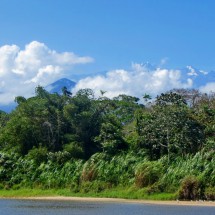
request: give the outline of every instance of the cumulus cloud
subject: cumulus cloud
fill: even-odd
[[[71,52],[66,52],[60,53],[54,50],[52,50],[44,44],[36,41],[34,41],[26,45],[24,49],[22,49],[16,45],[7,45],[0,47],[0,105],[5,105],[13,101],[15,97],[19,95],[28,97],[33,95],[35,87],[39,85],[46,86],[60,78],[69,77],[71,71],[74,65],[84,64],[92,62],[94,61],[91,57],[83,56],[81,57]],[[144,64],[133,63],[130,70],[122,69],[116,69],[108,72],[104,75],[98,75],[85,78],[79,81],[73,90],[73,93],[77,92],[79,89],[90,88],[94,90],[98,97],[100,94],[100,90],[106,91],[106,96],[112,98],[121,94],[126,94],[135,96],[140,98],[146,93],[154,97],[163,92],[165,92],[174,88],[192,88],[195,84],[194,82],[198,81],[198,77],[204,77],[208,73],[201,70],[198,71],[189,66],[185,72],[181,70],[162,68],[168,59],[165,58],[161,60],[159,67],[154,67],[148,63]],[[215,84],[214,79],[210,79],[210,84],[208,81],[200,85],[200,91],[208,93],[215,90]]]
[[[7,45],[0,47],[0,104],[6,104],[14,100],[17,95],[22,95],[27,97],[33,95],[34,90],[36,86],[40,85],[45,86],[56,80],[61,77],[66,76],[68,71],[75,65],[80,64],[84,64],[88,63],[93,62],[92,58],[87,56],[81,57],[71,52],[66,52],[60,53],[47,47],[44,43],[34,41],[26,45],[24,49],[22,49],[16,45]]]
[[[208,83],[204,86],[200,87],[200,91],[206,93],[210,94],[211,92],[215,92],[215,82],[210,82]]]
[[[90,88],[94,90],[97,96],[100,94],[100,90],[106,91],[106,96],[111,98],[119,95],[120,94],[127,94],[139,97],[140,98],[146,93],[150,94],[151,96],[155,96],[161,93],[161,92],[165,92],[174,88],[190,88],[194,85],[192,79],[188,78],[182,82],[181,79],[181,75],[182,75],[180,70],[172,70],[156,68],[152,69],[148,69],[148,65],[141,64],[137,64],[133,63],[130,71],[122,69],[110,71],[105,74],[107,75],[102,76],[88,77],[79,81],[76,86],[73,90],[73,93],[77,92],[79,89],[86,88]]]

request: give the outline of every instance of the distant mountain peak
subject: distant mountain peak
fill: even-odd
[[[145,71],[150,72],[156,70],[156,67],[151,64],[148,62],[144,63],[140,63],[142,64],[136,63],[132,63],[132,69],[134,69],[136,71],[141,71],[139,72]]]
[[[62,78],[47,86],[44,88],[50,93],[55,93],[62,94],[62,88],[65,87],[70,91],[76,84],[75,82],[70,80],[71,79],[63,78]]]
[[[143,63],[142,65],[146,70],[151,71],[155,70],[156,69],[155,66],[154,66],[150,63],[148,62]]]

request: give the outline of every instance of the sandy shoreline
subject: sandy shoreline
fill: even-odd
[[[7,198],[4,199],[19,199],[38,200],[44,200],[63,201],[77,201],[90,202],[94,202],[121,203],[127,203],[142,204],[146,204],[165,205],[170,205],[189,206],[211,206],[215,207],[215,202],[213,201],[173,201],[147,200],[134,200],[130,199],[112,198],[104,198],[84,197],[69,197],[57,196],[55,197],[25,197]]]

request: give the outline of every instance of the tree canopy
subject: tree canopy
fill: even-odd
[[[96,97],[91,89],[81,89],[74,96],[63,87],[63,95],[49,93],[43,87],[39,86],[35,90],[35,96],[30,98],[19,96],[15,98],[17,108],[8,114],[0,110],[0,183],[12,185],[26,182],[46,184],[47,180],[52,181],[53,172],[60,174],[58,182],[52,182],[61,186],[71,180],[78,185],[83,181],[103,180],[108,184],[130,183],[135,182],[136,186],[151,186],[155,183],[161,191],[161,183],[167,190],[166,181],[175,186],[191,170],[187,169],[173,179],[168,175],[172,168],[188,160],[192,165],[197,157],[209,166],[195,166],[193,174],[196,178],[199,172],[207,181],[204,186],[215,187],[215,178],[211,175],[214,171],[215,133],[215,94],[203,94],[196,90],[175,89],[169,92],[163,93],[153,100],[149,94],[143,94],[145,105],[141,104],[140,99],[129,95],[120,95],[112,99],[105,97],[105,92],[101,91],[101,97]],[[23,175],[28,170],[31,178]],[[191,177],[186,181],[195,180]],[[205,152],[210,153],[205,156]],[[125,182],[128,178],[130,182]]]

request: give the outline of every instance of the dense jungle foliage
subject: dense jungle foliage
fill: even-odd
[[[0,189],[39,188],[45,189],[58,188],[67,188],[74,192],[99,192],[121,186],[129,189],[133,192],[143,192],[149,195],[153,193],[175,193],[178,199],[200,199],[215,200],[215,94],[203,94],[196,90],[177,89],[161,94],[153,100],[146,94],[141,98],[142,104],[138,98],[126,95],[120,95],[112,99],[105,97],[105,92],[101,91],[100,97],[95,97],[93,91],[89,89],[83,89],[72,95],[64,87],[62,95],[49,93],[39,86],[35,89],[35,96],[27,99],[20,96],[16,97],[17,106],[15,110],[8,114],[0,110]]]

